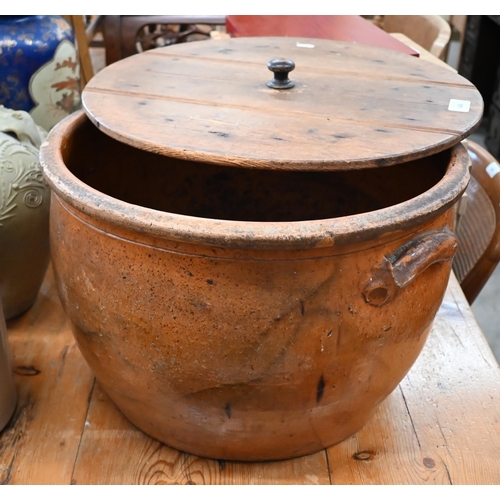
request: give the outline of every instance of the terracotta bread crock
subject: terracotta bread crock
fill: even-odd
[[[423,347],[446,288],[457,243],[453,233],[455,205],[468,184],[470,159],[460,141],[479,124],[483,103],[477,90],[462,77],[416,58],[381,49],[325,40],[282,38],[238,39],[190,43],[151,51],[113,64],[94,77],[83,93],[85,111],[75,113],[55,127],[40,152],[45,176],[51,187],[51,254],[60,297],[71,322],[78,345],[100,384],[125,415],[144,432],[169,445],[197,455],[231,460],[264,460],[289,458],[312,453],[341,441],[359,429],[408,372]],[[291,58],[296,68],[289,74],[268,72],[267,63],[278,57]],[[268,82],[281,84],[289,79],[293,85],[285,89],[268,87]],[[455,111],[450,99],[469,109]],[[287,73],[291,64],[278,61]]]

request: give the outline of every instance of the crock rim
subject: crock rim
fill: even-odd
[[[392,232],[398,233],[415,228],[437,217],[452,207],[466,189],[470,178],[470,157],[461,142],[450,148],[450,157],[445,175],[432,188],[417,196],[398,204],[375,211],[328,219],[281,222],[253,222],[203,218],[160,211],[128,203],[100,192],[86,184],[71,173],[64,163],[61,151],[68,137],[88,118],[82,109],[70,115],[54,127],[40,149],[40,159],[45,179],[56,194],[71,206],[87,215],[124,228],[157,237],[163,237],[176,241],[223,247],[254,249],[305,249],[326,247],[375,239]]]

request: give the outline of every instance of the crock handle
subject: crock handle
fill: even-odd
[[[458,249],[458,242],[455,236],[447,225],[442,229],[422,234],[413,240],[403,245],[390,255],[385,257],[383,262],[374,272],[363,292],[365,301],[372,306],[382,306],[394,298],[398,291],[409,283],[419,274],[435,263],[451,260]]]

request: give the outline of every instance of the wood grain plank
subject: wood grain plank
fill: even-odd
[[[88,407],[88,399],[94,383],[94,378],[82,357],[74,340],[56,292],[51,268],[33,308],[18,318],[8,322],[8,336],[13,355],[13,367],[18,397],[17,409],[10,423],[0,435],[0,484],[70,484],[73,468]]]
[[[98,384],[93,394],[72,481],[73,484],[247,484],[330,484],[325,451],[292,460],[269,462],[237,462],[207,459],[182,452],[169,447],[149,437],[130,423],[121,413]]]
[[[372,126],[379,122],[388,122],[391,126],[429,130],[447,130],[458,135],[469,126],[470,118],[467,113],[454,113],[447,110],[451,98],[471,101],[481,111],[482,103],[475,88],[471,85],[454,85],[423,82],[403,79],[391,82],[384,78],[383,92],[377,92],[376,87],[381,75],[361,73],[346,76],[343,72],[323,72],[306,68],[297,68],[291,76],[296,82],[296,87],[287,92],[278,93],[264,85],[272,76],[263,64],[259,69],[243,67],[233,64],[216,74],[210,62],[171,57],[169,61],[146,58],[139,72],[131,61],[125,61],[121,79],[116,79],[112,72],[105,72],[100,79],[89,86],[86,93],[112,93],[122,97],[124,106],[142,99],[175,101],[224,108],[233,108],[242,111],[252,110],[264,114],[262,121],[266,120],[268,115],[279,113],[293,119],[306,118],[310,115],[330,116],[336,120],[346,119],[364,122]],[[241,100],[246,93],[248,100]]]
[[[212,55],[218,50],[208,42],[207,46],[213,50],[202,55],[183,52],[169,48],[158,49],[125,59],[116,67],[105,68],[94,81],[92,86],[101,87],[107,83],[119,86],[134,88],[126,79],[116,80],[116,76],[123,76],[119,73],[135,69],[134,80],[145,81],[152,75],[169,77],[174,75],[202,80],[208,79],[218,81],[228,87],[242,85],[250,85],[253,81],[261,83],[270,79],[272,74],[267,67],[269,54],[265,52],[255,58],[255,51],[218,51],[225,57]],[[399,82],[417,85],[431,85],[474,89],[474,84],[459,75],[454,76],[443,66],[438,68],[434,63],[429,71],[429,63],[410,59],[411,65],[404,56],[398,56],[397,61],[391,59],[392,53],[381,53],[387,58],[379,60],[367,57],[364,51],[356,56],[349,46],[334,46],[338,51],[299,52],[293,47],[282,50],[293,51],[296,55],[295,68],[290,75],[292,79],[298,74],[313,81],[327,81],[333,77],[337,78],[350,79],[355,86],[357,78],[366,79],[382,78],[394,84]],[[157,90],[164,83],[168,89],[169,81],[166,77],[163,81],[150,81],[149,85]],[[403,72],[399,64],[406,68]],[[252,45],[257,49],[261,46]]]
[[[500,484],[500,469],[497,465],[500,459],[500,369],[479,328],[454,276],[452,276],[443,304],[437,316],[431,333],[422,353],[406,377],[399,386],[379,408],[374,416],[356,435],[328,450],[332,480],[333,484]]]
[[[332,484],[361,484],[368,485],[391,484],[449,484],[445,471],[441,469],[430,469],[425,466],[425,451],[421,449],[399,387],[378,408],[374,415],[361,430],[340,444],[329,449],[328,454],[332,480]]]
[[[450,287],[435,323],[435,329],[439,334],[432,336],[430,344],[401,385],[401,389],[421,443],[432,443],[435,452],[430,457],[437,467],[440,462],[446,467],[451,484],[500,484],[500,386],[500,368],[481,332],[460,287],[456,285]]]
[[[112,105],[115,110],[115,119],[131,130],[127,143],[141,149],[182,159],[233,166],[261,168],[281,168],[302,170],[310,166],[316,169],[331,169],[358,168],[395,163],[406,160],[408,146],[426,156],[426,146],[431,139],[435,145],[435,150],[447,148],[451,135],[445,132],[414,131],[409,138],[407,129],[390,128],[390,123],[379,122],[375,129],[355,120],[333,121],[327,116],[308,116],[306,131],[302,123],[291,123],[289,117],[275,114],[266,121],[258,112],[247,111],[243,116],[240,110],[224,108],[214,114],[212,107],[193,104],[142,99],[143,104],[139,116],[130,114],[123,106],[120,98],[113,95],[102,94],[94,98],[94,103]],[[120,141],[120,136],[99,121],[100,130]],[[349,160],[352,149],[360,151],[356,162]],[[193,137],[200,138],[196,151],[191,149]],[[283,152],[283,145],[287,146],[287,153]],[[312,147],[314,155],[308,154]],[[166,130],[169,123],[174,125]],[[371,129],[371,137],[366,131]]]
[[[103,70],[89,83],[83,94],[83,103],[88,115],[102,131],[123,142],[161,154],[198,161],[262,168],[325,169],[371,167],[396,163],[426,156],[452,146],[464,138],[478,125],[483,109],[482,97],[473,85],[462,77],[435,64],[392,51],[328,40],[308,39],[313,49],[297,48],[297,40],[288,38],[249,38],[187,44],[155,50],[126,59]],[[268,88],[266,82],[272,78],[266,64],[271,58],[284,55],[294,60],[296,68],[289,76],[297,83],[292,90],[279,91]],[[470,111],[462,113],[448,110],[450,99],[470,102]]]
[[[316,71],[330,71],[336,74],[342,73],[347,74],[371,73],[381,75],[389,79],[420,79],[425,82],[438,82],[453,84],[460,83],[470,86],[470,82],[462,77],[457,78],[452,76],[448,72],[434,69],[429,72],[429,67],[424,58],[407,57],[407,55],[372,46],[338,41],[299,37],[260,37],[259,39],[235,40],[228,46],[224,40],[214,40],[166,47],[143,53],[148,57],[170,57],[174,54],[185,59],[190,58],[219,63],[234,62],[242,66],[253,65],[262,68],[262,72],[272,74],[264,67],[271,58],[278,57],[292,57],[287,54],[292,54],[296,65]],[[388,62],[388,58],[398,63]]]

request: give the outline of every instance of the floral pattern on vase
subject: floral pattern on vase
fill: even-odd
[[[47,130],[73,112],[80,108],[81,104],[80,91],[79,68],[75,46],[67,40],[63,40],[57,48],[52,59],[34,73],[30,81],[29,90],[31,96],[36,105],[30,112],[35,122]]]
[[[80,70],[72,27],[62,16],[0,16],[0,103],[7,108],[31,112],[34,108],[38,108],[35,121],[48,130],[58,121],[80,107],[81,103],[80,92]],[[42,116],[41,110],[46,108],[48,99],[56,99],[49,108],[49,116]],[[46,97],[40,96],[41,88],[47,89],[50,95]],[[54,71],[52,81],[49,75],[49,69]]]

